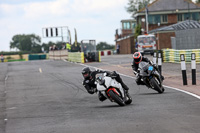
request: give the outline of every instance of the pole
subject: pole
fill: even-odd
[[[183,81],[183,85],[187,85],[187,78],[186,69],[185,58],[184,54],[181,54],[180,57],[181,63],[182,77]]]
[[[148,12],[146,7],[146,31],[148,35]]]
[[[160,73],[161,76],[162,74],[162,60],[161,53],[158,53],[158,69]]]
[[[191,62],[192,76],[192,85],[196,85],[196,60],[195,53],[192,53],[191,56]]]

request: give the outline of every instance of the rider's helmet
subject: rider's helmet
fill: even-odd
[[[138,64],[141,62],[142,58],[142,54],[140,52],[135,52],[133,55],[134,61],[137,65]]]
[[[90,68],[88,67],[86,67],[82,69],[82,74],[84,78],[85,79],[89,79],[91,72]]]

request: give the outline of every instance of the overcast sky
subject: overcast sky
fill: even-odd
[[[13,36],[17,34],[31,34],[33,33],[42,37],[42,28],[47,27],[52,27],[67,26],[71,32],[72,42],[74,42],[74,28],[76,28],[79,42],[86,39],[96,39],[97,43],[102,41],[106,42],[110,44],[115,44],[114,39],[115,30],[120,27],[120,20],[125,19],[130,19],[131,15],[125,11],[125,7],[129,0],[33,0],[0,0],[0,51],[10,51],[9,44]],[[61,41],[61,38],[42,38],[42,42],[55,41]]]
[[[111,44],[115,44],[114,40],[115,29],[121,28],[120,21],[123,19],[131,19],[131,15],[125,11],[125,6],[127,6],[128,0],[33,0],[0,0],[0,51],[9,51],[10,42],[13,36],[17,34],[34,34],[38,35],[42,37],[42,28],[47,27],[54,27],[67,26],[71,32],[72,42],[74,42],[74,28],[76,28],[78,37],[78,41],[90,39],[95,39],[98,43],[102,41]],[[63,40],[60,38],[42,38],[42,42],[54,41],[54,42]]]

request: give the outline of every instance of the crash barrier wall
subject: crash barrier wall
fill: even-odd
[[[113,53],[113,51],[109,50],[105,50],[107,51],[100,51],[102,57],[103,56],[112,55]]]
[[[49,51],[49,59],[59,60],[63,60],[63,59],[73,62],[83,63],[88,62],[100,62],[101,60],[101,56],[100,52],[88,52],[84,54],[83,52],[68,52],[68,50],[58,50],[54,51]]]
[[[42,60],[46,59],[47,55],[46,57],[46,54],[31,54],[28,56],[28,60]]]
[[[84,62],[84,53],[82,52],[68,52],[68,56],[67,60],[73,62],[85,63]]]
[[[67,60],[68,58],[68,50],[52,50],[54,51],[49,51],[49,59],[60,60],[64,59]]]
[[[184,54],[185,56],[185,62],[191,62],[191,53],[195,53],[196,57],[196,62],[200,63],[200,49],[194,49],[182,50],[168,49],[164,49],[162,50],[163,52],[163,62],[164,62],[180,63],[181,62],[180,57],[181,54]]]

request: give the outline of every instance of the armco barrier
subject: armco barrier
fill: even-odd
[[[196,62],[200,62],[200,49],[194,49],[182,50],[166,49],[161,50],[163,51],[163,61],[166,62],[180,62],[180,55],[183,54],[185,55],[185,61],[187,62],[191,62],[191,53],[195,53],[196,57]]]

